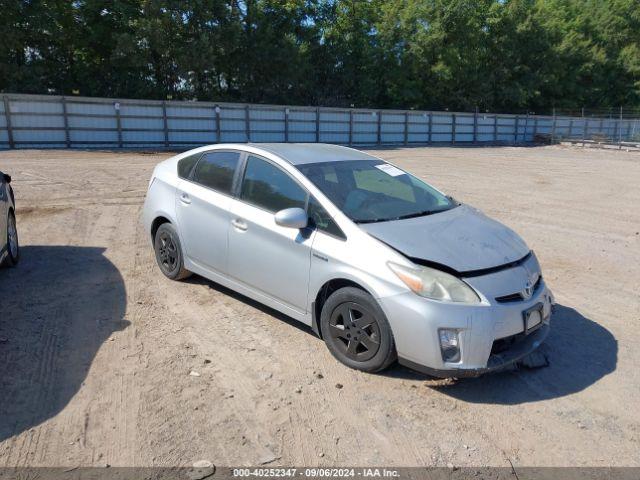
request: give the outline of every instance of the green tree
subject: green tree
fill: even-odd
[[[556,108],[640,106],[640,4],[635,0],[223,0],[0,0],[0,36],[0,91],[150,98],[166,98],[391,108],[515,111],[544,112]]]

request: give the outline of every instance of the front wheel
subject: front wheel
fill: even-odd
[[[181,245],[178,234],[174,227],[169,223],[163,223],[158,229],[155,235],[154,246],[155,254],[158,265],[165,276],[173,280],[180,280],[186,278],[192,274],[184,268],[183,258]]]
[[[7,255],[4,262],[6,266],[12,267],[17,265],[20,253],[18,235],[15,216],[13,212],[11,211],[8,216],[7,221],[7,236],[6,240],[7,248]]]
[[[323,306],[320,319],[322,335],[327,346],[334,357],[344,364],[352,368],[368,372],[376,372],[386,369],[396,358],[396,351],[391,329],[382,310],[373,297],[364,291],[353,287],[345,287],[333,292]]]

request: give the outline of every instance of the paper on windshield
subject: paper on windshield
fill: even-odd
[[[398,176],[403,175],[406,173],[405,172],[392,165],[388,164],[381,164],[379,165],[375,165],[375,167],[391,176],[395,177]]]

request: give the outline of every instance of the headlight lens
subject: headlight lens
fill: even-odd
[[[417,294],[424,297],[436,300],[470,304],[475,304],[480,303],[480,299],[473,289],[461,280],[450,274],[428,267],[417,266],[414,268],[408,267],[390,262],[387,263],[390,268],[409,288]]]

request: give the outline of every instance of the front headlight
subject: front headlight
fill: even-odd
[[[436,300],[470,304],[475,304],[480,303],[480,299],[473,289],[463,281],[450,274],[429,267],[419,266],[412,268],[393,263],[394,262],[387,262],[390,268],[409,288],[417,294],[424,297]]]

